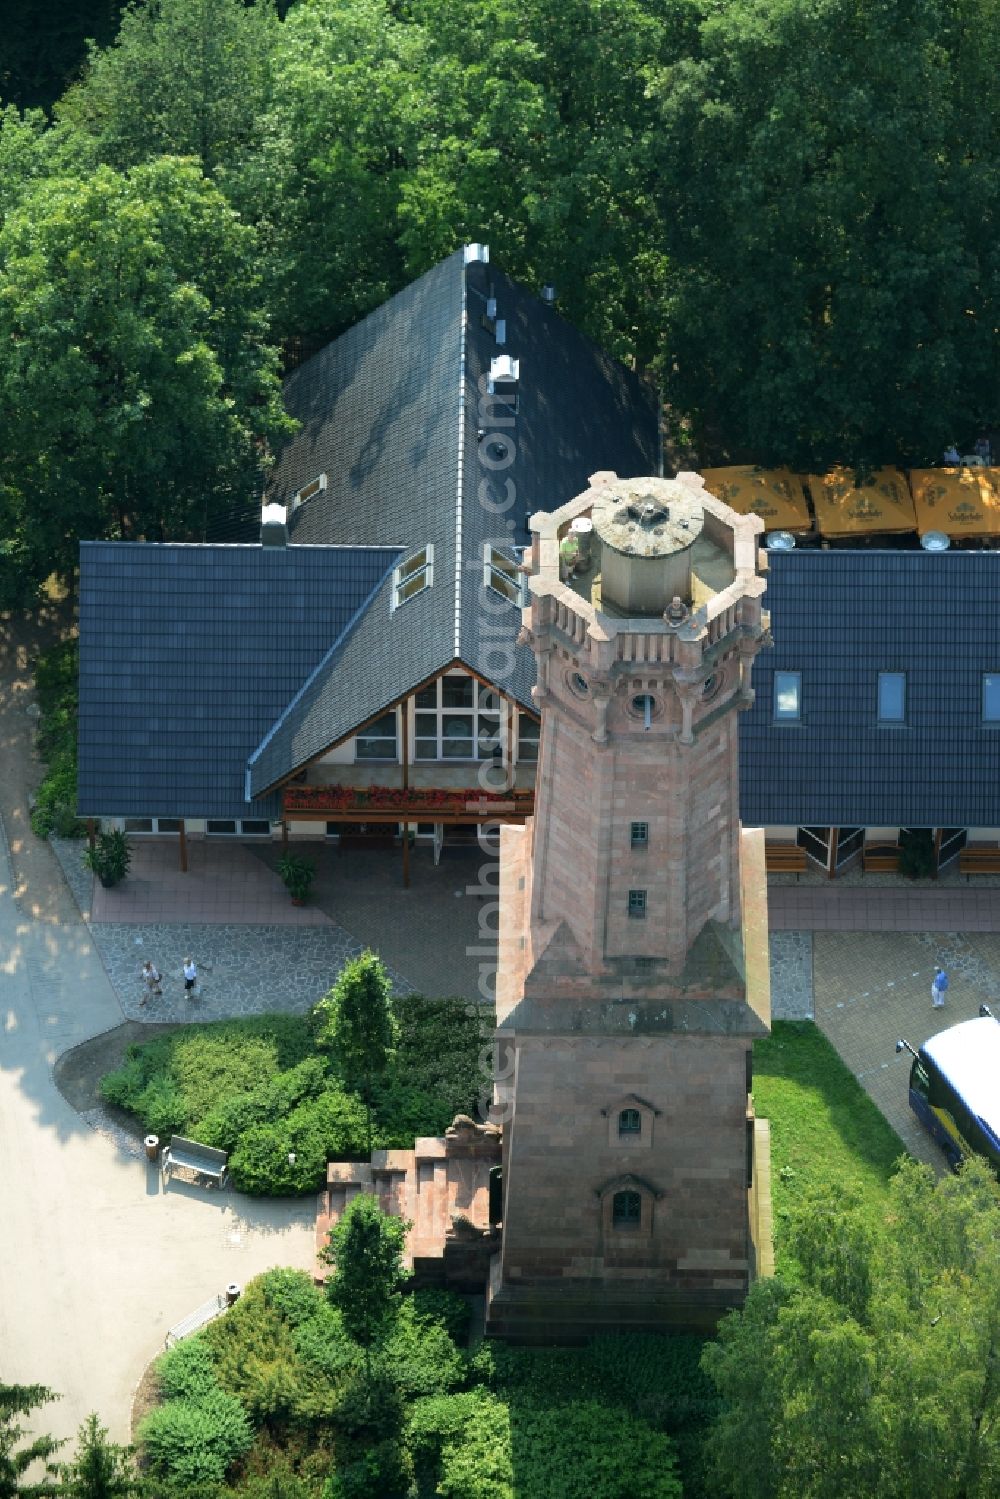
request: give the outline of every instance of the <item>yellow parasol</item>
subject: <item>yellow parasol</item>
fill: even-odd
[[[800,478],[787,470],[762,470],[751,465],[706,469],[702,473],[707,490],[741,514],[755,514],[763,520],[767,531],[784,530],[801,533],[811,530],[811,522]]]
[[[853,472],[839,467],[823,476],[810,475],[808,480],[820,534],[828,539],[881,533],[913,531],[917,525],[913,501],[904,475],[898,469],[887,467],[878,470],[866,484],[856,485]]]
[[[1000,534],[1000,468],[965,467],[911,470],[910,478],[919,532],[940,531],[953,538],[968,536],[994,536]]]

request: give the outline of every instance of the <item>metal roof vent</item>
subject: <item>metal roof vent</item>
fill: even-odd
[[[930,531],[921,536],[921,545],[924,550],[934,553],[939,553],[950,549],[950,539],[947,534],[939,531]]]
[[[491,383],[508,384],[518,383],[519,377],[519,361],[508,354],[495,357],[491,360],[489,378]]]
[[[497,313],[497,300],[495,296],[489,296],[486,301],[486,317],[492,320],[496,319]]]
[[[480,263],[485,264],[489,263],[489,245],[480,243],[470,243],[463,247],[464,264]]]
[[[627,509],[630,517],[646,527],[650,527],[669,519],[669,506],[652,499],[647,499],[643,501],[633,501],[628,504]]]
[[[495,327],[494,331],[496,344],[501,346],[506,343],[506,319],[501,319],[497,318],[495,322]]]
[[[766,538],[766,549],[781,552],[788,552],[794,549],[796,544],[794,535],[787,531],[775,531],[768,534]]]
[[[277,503],[269,503],[262,506],[260,539],[262,547],[286,547],[288,540],[287,525],[287,512],[286,507]]]
[[[557,295],[555,285],[548,283],[541,288],[541,298],[543,302],[550,306],[555,304]]]

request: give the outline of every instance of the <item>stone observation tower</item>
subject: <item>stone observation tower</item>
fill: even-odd
[[[488,1290],[487,1327],[491,1333],[523,1339],[572,1339],[605,1328],[711,1327],[725,1308],[741,1303],[754,1271],[754,1124],[751,1105],[751,1045],[770,1025],[763,834],[741,832],[738,813],[737,712],[751,703],[751,664],[766,638],[757,517],[739,515],[704,491],[700,478],[623,480],[606,473],[594,475],[589,490],[553,513],[534,515],[527,635],[537,659],[536,699],[543,719],[534,818],[524,827],[502,829],[498,1025],[505,1068],[496,1088],[496,1113],[503,1126],[503,1231]]]

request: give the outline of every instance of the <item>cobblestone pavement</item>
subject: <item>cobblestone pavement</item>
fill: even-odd
[[[813,972],[813,933],[806,931],[775,931],[770,934],[769,949],[770,953],[771,1007],[772,1019],[791,1020],[813,1019],[814,1015]]]
[[[191,924],[91,923],[91,935],[127,1019],[152,1022],[205,1021],[277,1011],[304,1013],[328,990],[345,961],[363,950],[360,941],[333,922],[307,927]],[[80,908],[86,913],[93,879],[82,864],[82,846],[77,843],[60,841],[53,844]],[[141,1005],[145,992],[139,976],[142,964],[149,957],[162,975],[163,995]],[[191,954],[200,972],[196,998],[188,999],[183,988],[182,963]],[[410,980],[390,967],[396,992],[408,992],[414,987]]]
[[[905,1037],[915,1048],[937,1031],[977,1015],[980,1002],[995,1002],[1000,994],[1000,935],[989,933],[825,933],[813,933],[816,1021],[914,1156],[944,1170],[944,1158],[908,1108],[909,1055],[895,1055],[896,1038]],[[938,962],[948,970],[951,981],[946,1008],[939,1013],[931,1009],[930,990],[934,967]]]

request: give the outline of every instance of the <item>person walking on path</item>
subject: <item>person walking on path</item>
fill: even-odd
[[[942,967],[936,965],[931,990],[932,1007],[936,1009],[945,1007],[945,995],[949,985],[948,975]]]
[[[193,999],[195,986],[198,977],[197,968],[192,958],[189,956],[184,959],[183,972],[185,993],[189,999]]]
[[[142,977],[146,991],[140,1001],[140,1005],[146,1005],[150,996],[162,997],[161,980],[161,975],[151,960],[146,960],[142,969]]]

